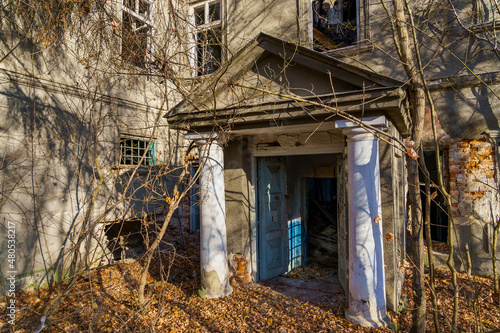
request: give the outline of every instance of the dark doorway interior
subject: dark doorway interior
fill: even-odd
[[[325,266],[337,270],[337,257],[338,253],[337,238],[337,178],[307,178],[307,253],[308,263],[313,263]]]

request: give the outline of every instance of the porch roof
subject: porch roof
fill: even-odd
[[[321,53],[269,35],[262,32],[256,39],[251,42],[215,73],[206,78],[182,101],[170,110],[166,116],[171,127],[184,130],[211,131],[215,126],[227,129],[247,129],[289,124],[307,124],[329,120],[341,119],[344,112],[354,116],[383,114],[390,118],[402,135],[407,135],[410,120],[405,107],[406,95],[403,88],[404,83],[393,79],[349,64]]]

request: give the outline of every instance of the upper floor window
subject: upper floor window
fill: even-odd
[[[154,5],[152,0],[123,0],[122,13],[122,58],[127,61],[139,67],[144,67],[150,59],[152,51],[153,14]]]
[[[149,142],[149,140],[142,140],[133,138],[125,137],[121,137],[120,140],[120,148],[121,152],[120,157],[120,165],[135,166],[139,165],[150,166],[154,166],[155,162],[155,141]]]
[[[195,72],[197,76],[211,74],[220,67],[222,59],[222,41],[221,26],[222,26],[220,1],[205,1],[195,5],[191,8],[194,46],[193,55],[194,60],[192,64]]]
[[[357,41],[358,37],[358,12],[356,0],[314,0],[312,3],[313,19],[313,30],[314,50],[324,51],[350,45]]]

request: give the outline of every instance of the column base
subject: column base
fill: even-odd
[[[203,294],[202,298],[216,298],[223,297],[227,296],[231,294],[233,290],[229,283],[229,279],[227,277],[221,282],[219,278],[219,274],[215,271],[206,272],[205,270],[202,270],[201,278]]]
[[[367,313],[356,312],[349,308],[345,313],[345,316],[348,321],[354,324],[358,324],[364,327],[376,328],[385,327],[389,327],[392,323],[390,316],[386,313],[385,315],[375,314],[369,312]]]

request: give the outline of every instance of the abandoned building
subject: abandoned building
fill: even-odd
[[[66,39],[37,41],[30,35],[9,34],[9,26],[0,34],[1,49],[5,57],[1,62],[2,139],[2,225],[17,224],[18,275],[48,277],[64,270],[65,250],[78,225],[96,222],[80,233],[90,236],[77,247],[86,255],[82,262],[100,261],[106,249],[95,250],[113,222],[140,221],[160,216],[178,167],[184,165],[186,148],[196,144],[199,159],[190,165],[193,174],[199,169],[199,186],[191,192],[188,209],[193,229],[200,228],[202,287],[209,298],[230,295],[228,256],[242,253],[254,281],[263,281],[314,261],[334,267],[340,283],[349,296],[348,320],[366,326],[376,327],[388,325],[387,308],[397,310],[403,281],[407,231],[407,188],[406,173],[405,152],[394,142],[408,138],[411,125],[406,74],[397,57],[388,15],[380,2],[353,0],[281,0],[277,1],[225,0],[162,1],[126,0],[80,10],[82,22],[70,31],[61,30]],[[437,112],[438,144],[447,188],[452,197],[453,215],[457,225],[456,263],[463,268],[466,243],[470,245],[474,272],[490,273],[493,230],[499,219],[500,71],[488,36],[496,27],[489,6],[458,1],[454,6],[424,1],[419,9],[422,55],[426,76]],[[438,195],[432,205],[432,239],[446,241],[448,222]],[[433,182],[437,183],[434,141],[428,112],[424,121],[424,154]],[[0,240],[1,254],[6,249],[4,240]],[[98,14],[104,9],[108,12],[104,19]]]

